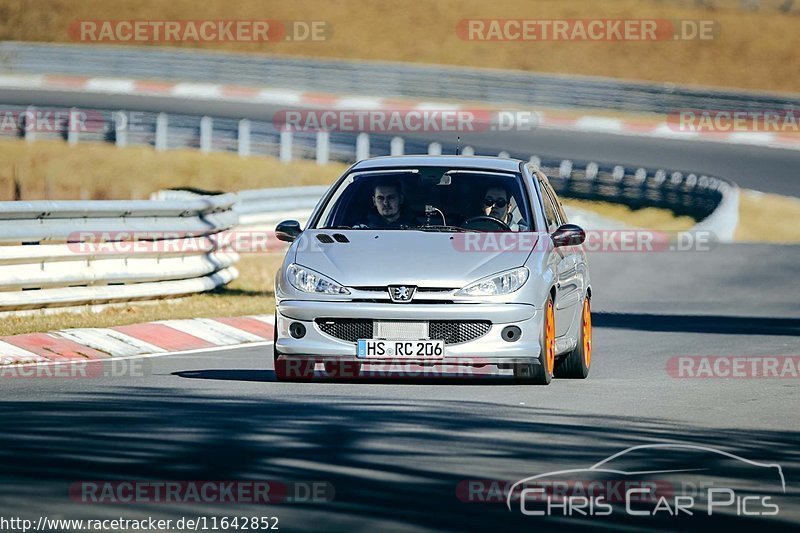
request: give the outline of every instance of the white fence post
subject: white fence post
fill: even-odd
[[[466,146],[461,150],[461,155],[468,156],[474,156],[475,152],[473,147],[471,146]]]
[[[24,137],[27,142],[34,142],[36,139],[36,110],[35,106],[28,106],[26,110],[25,118],[24,123]]]
[[[202,116],[200,123],[200,148],[201,152],[206,153],[210,152],[212,147],[213,129],[213,119],[208,116]]]
[[[68,124],[67,125],[67,141],[69,145],[76,145],[78,142],[78,127],[80,123],[78,116],[80,112],[75,107],[70,109]]]
[[[329,163],[330,143],[330,134],[326,131],[319,131],[316,135],[316,161],[318,165],[325,165]]]
[[[115,138],[115,143],[118,148],[124,148],[127,144],[127,116],[124,111],[116,111],[113,115]]]
[[[156,121],[155,144],[155,149],[158,151],[163,151],[167,149],[167,139],[168,119],[167,114],[162,112],[158,114]]]
[[[436,142],[431,142],[428,148],[428,155],[441,155],[442,153],[442,146],[440,143]]]
[[[287,130],[283,130],[280,134],[280,144],[279,155],[281,163],[287,163],[291,162],[292,158],[292,148],[293,136],[292,132]]]
[[[250,156],[250,121],[246,119],[241,119],[238,124],[238,155],[243,158]]]
[[[362,132],[357,136],[356,143],[356,160],[359,161],[370,157],[370,140],[368,134]]]
[[[505,151],[502,151],[498,153],[498,157],[501,158],[510,158],[510,156],[509,152]]]
[[[404,139],[401,137],[395,137],[391,139],[390,148],[390,152],[391,156],[400,156],[404,155]]]

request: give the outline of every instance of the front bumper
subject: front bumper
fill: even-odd
[[[302,300],[284,300],[278,305],[276,325],[277,333],[276,352],[291,358],[311,358],[317,361],[356,361],[364,363],[394,362],[399,361],[426,364],[493,364],[538,363],[543,313],[532,305],[524,304],[398,304],[306,301]],[[492,324],[488,332],[475,340],[456,344],[445,344],[444,358],[357,358],[357,344],[324,334],[315,323],[315,318],[337,318],[385,320],[489,320]],[[508,325],[517,325],[522,331],[520,338],[514,342],[508,342],[501,337],[501,331]],[[289,324],[299,322],[305,326],[306,335],[298,340],[289,335]]]

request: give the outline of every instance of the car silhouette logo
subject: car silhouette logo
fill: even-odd
[[[705,446],[677,443],[658,443],[633,446],[612,455],[587,468],[572,469],[548,472],[524,478],[514,483],[510,488],[506,497],[506,506],[512,511],[512,497],[517,489],[522,490],[525,484],[553,476],[569,476],[584,475],[590,473],[602,473],[625,476],[629,476],[691,472],[707,470],[707,467],[697,468],[687,468],[663,470],[642,470],[630,471],[621,469],[616,466],[612,466],[616,460],[632,452],[640,450],[672,451],[677,450],[691,450],[709,453],[729,458],[751,466],[763,468],[773,471],[775,476],[774,481],[779,481],[782,493],[786,494],[786,483],[782,468],[779,464],[758,462],[721,450]]]
[[[409,302],[412,300],[416,287],[410,286],[389,286],[388,290],[390,297],[393,302]]]

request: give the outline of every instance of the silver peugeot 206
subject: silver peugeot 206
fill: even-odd
[[[284,221],[276,227],[276,238],[292,243],[276,277],[275,370],[278,380],[295,381],[311,380],[316,363],[322,363],[331,376],[357,376],[363,364],[403,362],[415,365],[462,365],[511,369],[518,382],[548,384],[553,377],[586,378],[591,364],[591,287],[583,243],[586,235],[580,227],[569,223],[547,177],[532,164],[512,159],[460,156],[405,156],[373,158],[355,163],[328,190],[310,216],[304,230],[298,221]]]

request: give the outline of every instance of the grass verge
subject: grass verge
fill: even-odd
[[[214,153],[204,154],[190,149],[159,152],[145,146],[118,149],[114,145],[101,143],[86,143],[71,147],[62,141],[38,141],[31,144],[21,140],[0,140],[0,200],[13,200],[14,180],[19,182],[23,200],[52,199],[128,199],[145,198],[158,189],[180,186],[192,186],[207,190],[239,190],[255,188],[327,184],[333,182],[348,165],[333,163],[323,167],[312,161],[298,160],[286,165],[273,158],[260,157],[240,158],[234,153]]]
[[[94,43],[69,29],[80,21],[225,20],[319,21],[325,25],[322,40],[225,41],[177,40],[159,42],[136,40],[114,42],[119,45],[148,45],[216,49],[267,54],[428,63],[510,69],[563,74],[604,76],[683,84],[694,84],[796,92],[800,86],[800,69],[787,67],[796,64],[796,50],[800,49],[800,33],[797,29],[800,6],[795,5],[791,13],[781,13],[777,8],[784,0],[762,0],[759,11],[741,9],[739,0],[714,0],[714,9],[701,7],[693,0],[503,0],[492,2],[475,0],[349,0],[334,2],[323,0],[246,0],[230,1],[161,0],[0,0],[0,40]],[[568,40],[468,40],[456,30],[459,21],[482,19],[649,19],[711,21],[715,28],[709,39],[674,40],[672,34],[659,41],[623,40],[590,41]]]
[[[663,231],[684,231],[690,229],[696,222],[691,217],[674,215],[671,211],[665,209],[651,208],[633,209],[625,205],[608,202],[582,200],[566,198],[562,198],[562,203],[567,206],[597,213],[603,217],[621,221],[631,227],[646,228]]]
[[[800,219],[800,199],[748,190],[744,190],[740,196],[740,206],[739,210],[740,220],[735,236],[735,241],[754,242],[765,242],[791,244],[800,244],[800,228],[797,223]]]

